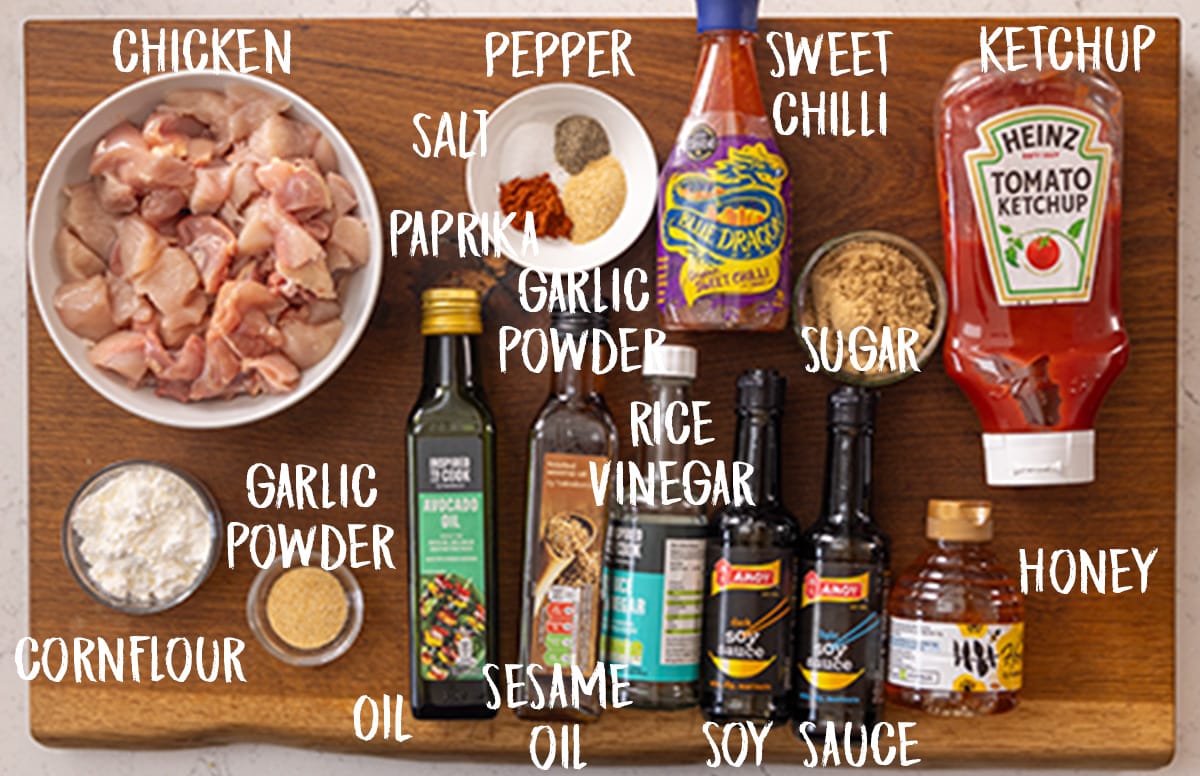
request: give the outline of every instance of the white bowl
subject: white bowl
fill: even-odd
[[[503,254],[519,265],[551,273],[594,269],[618,257],[639,237],[654,211],[658,185],[658,171],[654,148],[646,131],[635,115],[619,101],[596,88],[564,82],[534,86],[509,98],[490,114],[487,126],[487,155],[480,157],[480,139],[477,133],[466,168],[466,187],[469,204],[476,215],[500,212],[499,184],[516,177],[528,178],[547,172],[560,188],[569,176],[558,164],[554,155],[554,127],[562,118],[577,114],[591,117],[602,125],[609,137],[611,152],[624,169],[628,193],[622,210],[613,225],[596,240],[577,245],[566,239],[539,239],[537,256],[521,254],[522,234],[519,228],[505,230],[514,252],[504,249]],[[518,228],[525,222],[519,217],[513,221]]]
[[[383,246],[377,201],[366,173],[348,141],[322,113],[294,92],[265,79],[233,73],[187,72],[158,75],[136,82],[112,94],[81,118],[61,141],[45,167],[33,201],[27,238],[30,280],[40,317],[65,360],[85,382],[108,400],[135,415],[168,426],[184,428],[223,428],[241,425],[271,416],[301,401],[328,379],[343,363],[363,333],[371,315],[382,280]],[[366,221],[372,247],[367,264],[351,275],[342,299],[344,329],[338,342],[321,362],[301,372],[300,384],[291,393],[185,403],[156,396],[151,388],[131,389],[123,380],[87,362],[88,342],[64,327],[52,301],[64,278],[54,251],[54,238],[61,224],[61,214],[65,203],[64,186],[88,179],[88,167],[94,146],[113,127],[125,120],[140,124],[169,93],[179,89],[204,88],[220,90],[235,81],[287,99],[291,104],[288,116],[319,128],[336,151],[339,171],[353,187],[359,202],[357,214]]]

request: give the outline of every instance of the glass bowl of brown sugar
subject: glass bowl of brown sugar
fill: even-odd
[[[805,368],[811,372],[820,371],[839,381],[871,388],[892,384],[924,370],[938,348],[946,328],[947,294],[942,272],[923,249],[899,235],[879,230],[858,230],[828,240],[814,251],[797,279],[793,295],[793,328],[804,352]]]

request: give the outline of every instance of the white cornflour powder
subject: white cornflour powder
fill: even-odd
[[[122,470],[77,503],[71,516],[71,527],[78,534],[80,553],[90,568],[89,576],[99,588],[113,598],[148,603],[171,599],[192,584],[202,572],[215,539],[204,502],[188,482],[172,472],[152,465],[133,465]]]

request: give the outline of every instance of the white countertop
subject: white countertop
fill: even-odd
[[[265,774],[416,773],[480,775],[537,773],[533,766],[465,765],[453,762],[433,763],[330,754],[262,745],[245,745],[165,752],[48,750],[33,742],[28,733],[26,684],[18,679],[11,663],[16,641],[27,633],[27,507],[24,234],[25,192],[21,20],[33,16],[118,17],[377,16],[654,15],[694,16],[693,0],[398,0],[292,0],[286,3],[261,0],[211,0],[201,3],[172,0],[3,0],[0,54],[3,102],[0,106],[0,227],[7,236],[0,257],[0,425],[5,439],[0,448],[0,612],[0,695],[5,723],[0,729],[0,772],[26,774],[88,774],[92,776],[143,774]],[[1195,362],[1200,324],[1200,276],[1194,256],[1200,230],[1200,0],[981,0],[973,4],[955,0],[862,0],[852,5],[857,15],[1135,15],[1148,14],[1184,16],[1185,58],[1182,91],[1181,193],[1180,378],[1178,601],[1178,730],[1176,761],[1163,773],[1200,774],[1200,639],[1200,575],[1189,562],[1200,553],[1200,522],[1194,519],[1200,502],[1200,388],[1200,366]],[[762,0],[762,15],[827,15],[836,8],[818,0]],[[697,766],[594,769],[614,774],[692,774],[704,768]],[[767,764],[760,771],[774,775],[805,772],[802,768]]]

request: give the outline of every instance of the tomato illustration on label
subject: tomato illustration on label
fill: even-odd
[[[1033,268],[1042,271],[1050,270],[1058,263],[1061,253],[1058,244],[1051,235],[1044,235],[1027,244],[1025,253],[1026,259]]]

